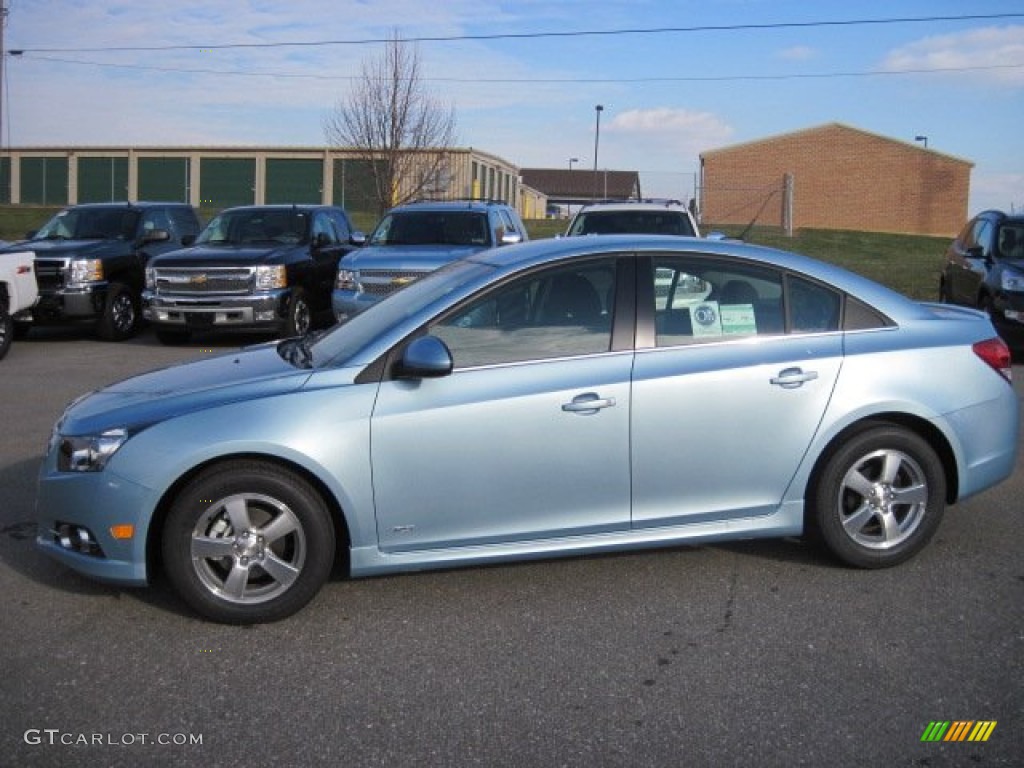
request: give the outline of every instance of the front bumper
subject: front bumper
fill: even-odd
[[[1014,350],[1024,350],[1024,294],[1015,293],[1011,294],[1003,293],[995,298],[991,315],[992,322],[1000,336]]]
[[[332,292],[332,309],[338,322],[343,322],[358,314],[376,303],[384,297],[350,290],[336,289]]]
[[[68,287],[55,291],[40,291],[38,302],[31,308],[30,312],[33,320],[39,322],[90,319],[97,319],[102,316],[106,304],[109,285],[106,281],[78,286]]]
[[[157,326],[187,330],[199,330],[207,328],[279,329],[285,325],[291,292],[288,288],[238,296],[166,296],[147,291],[143,292],[143,317]]]
[[[153,509],[155,503],[153,491],[107,471],[84,473],[61,473],[54,470],[52,456],[45,461],[40,474],[36,508],[38,528],[36,544],[46,554],[73,570],[100,581],[129,586],[140,586],[148,583],[146,542],[150,515],[141,511]],[[115,525],[134,525],[134,534],[129,538],[115,538],[111,530]]]

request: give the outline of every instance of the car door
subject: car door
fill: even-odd
[[[547,268],[501,285],[438,319],[426,331],[444,341],[453,354],[454,372],[438,379],[383,381],[371,421],[371,450],[375,502],[380,548],[391,552],[542,540],[556,537],[621,530],[629,527],[630,490],[629,451],[630,374],[632,363],[632,325],[629,331],[629,348],[616,351],[613,345],[613,296],[621,280],[614,257]]]
[[[632,524],[634,528],[720,522],[772,513],[777,508],[824,414],[842,363],[842,336],[839,332],[840,295],[820,285],[772,270],[702,257],[667,255],[653,258],[653,270],[647,274],[648,296],[640,298],[641,320],[652,332],[639,334],[633,377],[632,437],[633,497]]]
[[[958,238],[951,248],[949,276],[950,280],[950,294],[953,302],[973,307],[977,305],[980,287],[985,278],[992,255],[992,244],[994,225],[988,217],[979,217],[972,222],[965,236]]]
[[[338,232],[334,221],[327,211],[320,210],[313,213],[311,228],[310,255],[313,263],[313,275],[311,288],[313,295],[309,297],[313,306],[320,311],[329,307],[339,260],[348,250],[347,235]]]

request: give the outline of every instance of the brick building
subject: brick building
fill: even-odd
[[[702,153],[700,209],[705,225],[747,224],[757,216],[757,223],[788,228],[812,228],[955,236],[967,217],[971,162],[838,123],[833,123]]]

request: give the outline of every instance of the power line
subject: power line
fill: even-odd
[[[423,81],[454,83],[506,84],[628,84],[687,82],[774,81],[808,79],[854,78],[924,74],[960,73],[1024,68],[1023,63],[950,67],[916,68],[892,70],[843,71],[816,73],[713,75],[705,76],[659,76],[628,78],[552,78],[420,77]],[[346,81],[363,80],[365,76],[328,75],[309,73],[293,73],[245,70],[225,70],[202,68],[180,68],[133,64],[121,64],[45,56],[21,56],[27,60],[119,69],[153,71],[176,74],[193,74],[250,77],[267,77],[332,81]]]
[[[688,26],[684,27],[629,28],[610,30],[555,31],[541,32],[435,36],[420,36],[401,39],[405,42],[438,42],[516,40],[533,40],[547,38],[567,38],[636,35],[795,29],[856,26],[1012,19],[1024,17],[1024,13],[1001,13],[997,14],[969,14],[946,16],[900,17],[873,19],[825,20],[801,22],[786,22]],[[170,45],[162,46],[56,47],[23,48],[11,51],[14,56],[26,53],[154,52],[159,51],[196,50],[260,49],[290,47],[311,47],[382,44],[392,42],[392,38],[367,38],[363,39],[248,43]]]

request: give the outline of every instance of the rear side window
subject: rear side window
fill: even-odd
[[[704,256],[664,255],[653,259],[653,283],[655,346],[665,347],[745,337],[839,331],[843,320],[843,295],[832,288],[794,274],[738,261],[711,259]],[[863,304],[854,320],[859,328],[884,326],[886,321]]]
[[[769,269],[733,262],[672,256],[654,258],[654,314],[656,346],[664,347],[741,337],[785,333],[782,273]]]

